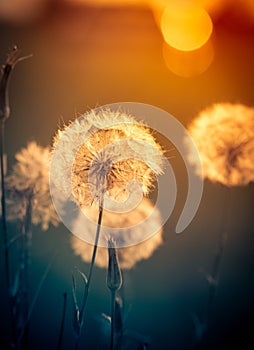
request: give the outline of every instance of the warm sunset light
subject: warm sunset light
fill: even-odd
[[[177,49],[185,51],[194,50],[199,48],[206,43],[210,36],[212,32],[213,26],[211,19],[207,12],[203,8],[197,7],[182,7],[173,5],[175,6],[170,6],[165,9],[161,18],[161,29],[165,40],[168,44]]]
[[[47,1],[43,0],[39,0],[35,1],[31,0],[14,0],[10,1],[6,0],[0,0],[0,18],[6,19],[11,22],[22,23],[37,20],[43,16],[47,7]]]
[[[254,299],[254,94],[254,0],[0,0],[0,308],[0,350],[206,350],[249,349],[253,341]]]
[[[212,43],[209,41],[199,49],[191,51],[183,51],[175,49],[164,42],[163,49],[163,55],[166,65],[170,71],[174,73],[179,76],[186,77],[193,77],[202,73],[206,71],[212,62],[214,57],[214,51]]]
[[[72,3],[81,4],[92,6],[116,6],[141,5],[147,4],[147,0],[64,0],[64,1]]]
[[[213,14],[214,15],[219,14],[228,4],[229,6],[230,0],[200,0],[200,5],[204,7],[206,9],[209,14]]]

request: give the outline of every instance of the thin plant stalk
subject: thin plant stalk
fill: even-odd
[[[99,201],[99,213],[98,217],[96,233],[95,238],[94,247],[90,265],[89,270],[87,281],[85,285],[85,289],[83,299],[82,305],[80,311],[80,328],[78,337],[76,339],[75,346],[75,350],[79,349],[78,348],[81,334],[81,330],[84,322],[84,316],[90,287],[95,261],[97,251],[97,247],[99,240],[100,233],[103,214],[103,202],[104,196],[102,195]]]
[[[110,346],[110,350],[114,350],[115,346],[115,336],[116,316],[116,306],[115,308],[116,300],[116,294],[122,286],[122,278],[121,271],[119,266],[116,248],[115,243],[113,239],[109,239],[108,244],[108,255],[109,257],[108,262],[107,285],[111,293],[111,325]]]
[[[8,249],[17,241],[21,239],[22,239],[22,234],[20,233],[16,235],[10,239],[9,240],[7,245]]]
[[[124,303],[122,299],[122,297],[117,297],[116,295],[115,302],[115,308],[114,315],[115,319],[114,324],[114,334],[117,333],[117,337],[114,341],[115,348],[117,349],[121,349],[121,343],[122,345],[124,326],[123,321],[124,307]],[[124,284],[123,279],[122,281],[122,286],[120,290],[121,291]]]
[[[67,294],[66,291],[63,295],[64,300],[63,307],[63,311],[62,316],[60,329],[58,341],[57,348],[55,349],[60,350],[61,350],[62,346],[63,335],[64,329],[65,317],[66,313],[67,301]]]
[[[5,195],[4,162],[4,147],[5,125],[6,120],[10,117],[10,109],[8,91],[8,85],[11,72],[17,63],[32,56],[30,55],[28,56],[18,57],[20,52],[15,44],[11,51],[7,56],[6,62],[2,67],[0,81],[0,163],[1,185],[2,228],[3,233],[4,253],[4,266],[6,282],[9,297],[10,315],[11,326],[12,336],[11,343],[12,341],[12,347],[16,348],[17,344],[17,338],[14,311],[15,304],[13,298],[11,288],[11,278],[10,274],[9,253],[8,235],[7,228],[7,221],[6,202]]]
[[[1,177],[1,198],[2,218],[3,242],[4,244],[5,266],[6,284],[7,282],[8,293],[10,290],[10,277],[9,258],[8,242],[7,229],[6,208],[5,187],[5,182],[4,177],[5,179],[4,168],[4,136],[5,122],[3,119],[0,124],[0,155]]]
[[[4,167],[5,169],[4,160],[4,146],[5,124],[5,119],[8,116],[4,116],[6,117],[0,121],[0,157],[1,191],[1,196],[2,226],[3,237],[4,251],[4,265],[6,284],[9,297],[10,318],[11,330],[11,334],[12,340],[11,338],[12,347],[16,348],[17,342],[16,323],[14,313],[14,300],[11,293],[11,280],[10,276],[9,253],[8,235],[7,228],[7,214],[6,207],[5,184],[5,174]]]
[[[7,288],[9,297],[10,317],[12,337],[12,346],[16,349],[16,342],[17,338],[16,329],[16,324],[14,314],[14,301],[11,294],[10,268],[9,263],[9,250],[8,243],[7,222],[6,207],[5,186],[5,182],[4,159],[4,145],[5,123],[5,119],[2,119],[0,123],[0,151],[1,185],[1,200],[2,222],[3,241],[4,247],[4,264],[6,283]]]
[[[57,254],[57,252],[55,252],[55,253],[48,264],[41,278],[37,287],[34,295],[29,308],[28,317],[25,321],[25,323],[21,333],[18,338],[18,343],[20,343],[23,337],[25,328],[29,321],[30,321],[33,311],[35,305],[42,287],[44,282],[46,279],[54,260]]]
[[[207,312],[207,321],[209,321],[212,311],[214,301],[218,283],[218,277],[221,266],[221,262],[223,257],[224,252],[227,239],[227,234],[228,224],[230,205],[231,194],[231,190],[230,188],[226,188],[226,193],[223,213],[222,216],[222,227],[218,242],[218,247],[214,258],[211,275],[211,282],[209,286],[209,292]]]
[[[18,339],[17,347],[25,350],[29,349],[29,324],[28,320],[29,310],[29,274],[30,252],[31,241],[32,237],[31,228],[31,219],[32,211],[31,194],[26,199],[26,207],[24,219],[22,223],[21,231],[20,250],[20,260],[18,269],[17,273],[19,274],[19,298],[14,298],[14,308],[16,311],[14,316],[15,318],[15,331],[17,335],[18,333],[17,340]],[[22,334],[22,337],[19,335]]]
[[[103,213],[103,199],[100,205],[99,210],[99,211],[97,227],[95,239],[93,252],[91,262],[88,276],[87,287],[89,289],[91,281],[92,275],[93,270],[96,256],[98,243],[99,239],[100,232],[102,219]],[[83,309],[85,306],[83,302],[83,304]]]
[[[115,291],[111,291],[111,328],[110,345],[110,350],[114,350],[115,346],[114,347],[115,343],[115,309],[116,297],[116,293]]]
[[[24,332],[22,341],[22,345],[25,350],[29,349],[29,322],[27,322],[28,317],[29,313],[29,272],[30,254],[30,250],[32,239],[31,225],[32,207],[31,195],[29,195],[27,199],[26,212],[22,230],[22,234],[24,242],[22,248],[25,251],[21,252],[24,260],[23,263],[23,277],[21,280],[21,285],[23,297],[23,307],[22,309],[23,313],[22,317],[23,323],[22,327],[24,327]]]
[[[1,179],[1,191],[2,219],[3,239],[4,243],[5,267],[6,281],[9,294],[11,286],[10,275],[9,258],[8,243],[8,239],[6,217],[6,207],[5,192],[4,169],[4,146],[5,124],[6,120],[10,117],[10,110],[8,89],[8,85],[11,72],[17,63],[31,57],[31,55],[20,57],[18,56],[20,52],[15,44],[11,51],[7,56],[6,63],[2,66],[0,84],[0,157]]]
[[[221,229],[219,234],[218,243],[217,249],[212,264],[212,268],[211,273],[207,273],[202,269],[200,269],[200,272],[204,272],[207,280],[209,282],[208,293],[208,297],[206,309],[205,308],[204,322],[201,322],[197,315],[193,314],[193,319],[195,326],[198,330],[199,335],[196,334],[197,338],[197,342],[194,346],[199,348],[200,344],[204,337],[208,329],[207,329],[211,319],[215,297],[218,286],[218,277],[225,248],[227,238],[227,234],[229,214],[230,205],[231,189],[224,186],[225,191],[225,195],[224,202],[222,208],[223,208],[222,212],[220,225]]]

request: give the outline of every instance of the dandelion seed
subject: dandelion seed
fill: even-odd
[[[141,184],[143,193],[148,194],[153,185],[154,180],[156,175],[162,173],[162,152],[161,148],[155,140],[148,127],[139,123],[132,117],[124,113],[107,110],[92,111],[77,119],[68,127],[59,132],[55,138],[53,147],[54,163],[51,174],[54,184],[63,191],[74,198],[80,207],[89,206],[95,201],[106,193],[113,199],[120,202],[125,201],[128,196],[126,187],[130,180],[136,180]]]
[[[47,230],[50,223],[57,227],[59,220],[50,197],[49,183],[50,147],[41,147],[35,142],[30,142],[27,146],[17,153],[15,157],[17,162],[13,165],[12,173],[6,179],[8,194],[8,220],[24,220],[26,213],[26,205],[28,201],[31,201],[31,220],[34,225],[41,225],[43,230]]]
[[[142,260],[150,258],[155,251],[157,249],[163,244],[163,238],[161,224],[161,219],[159,211],[155,208],[150,200],[146,198],[144,198],[137,208],[130,212],[129,213],[117,214],[106,211],[104,211],[103,221],[102,221],[104,236],[112,236],[122,240],[121,246],[126,246],[126,248],[117,248],[118,258],[121,269],[130,269],[134,267],[136,263]],[[83,261],[88,262],[91,260],[93,246],[73,236],[71,238],[71,245],[76,255],[79,255]],[[94,227],[87,219],[85,225],[83,216],[82,215],[73,222],[72,229],[74,233],[84,229],[88,235],[94,236]],[[97,247],[97,255],[95,264],[103,269],[108,267],[107,248],[103,247]],[[145,232],[151,230],[151,225],[155,233],[152,237],[137,245],[129,246],[133,244],[134,238],[138,241],[145,236]],[[97,210],[93,207],[84,210],[91,220],[96,220]],[[112,234],[113,230],[110,228],[115,228],[121,230],[120,235]],[[152,211],[154,215],[151,220],[145,221]],[[136,225],[141,222],[143,223],[140,225]],[[120,245],[118,241],[117,243],[118,247]]]
[[[241,104],[222,103],[218,103],[202,111],[189,126],[189,131],[198,149],[203,168],[203,176],[214,182],[219,182],[229,187],[240,185],[245,185],[254,180],[254,109]],[[190,160],[194,166],[198,159],[192,159],[190,154]]]

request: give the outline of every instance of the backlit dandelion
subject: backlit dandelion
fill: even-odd
[[[65,191],[76,200],[78,204],[82,207],[89,205],[100,198],[106,193],[113,199],[117,201],[124,201],[127,197],[126,187],[130,180],[136,180],[141,184],[143,193],[147,194],[151,188],[156,175],[162,173],[162,151],[160,146],[155,140],[148,127],[136,121],[133,117],[124,113],[107,110],[96,111],[92,110],[81,118],[76,119],[68,128],[68,126],[57,134],[54,141],[54,166],[51,173],[54,184],[63,191]]]
[[[117,250],[118,258],[121,269],[131,269],[140,261],[150,258],[153,254],[163,243],[163,235],[160,212],[154,207],[152,202],[145,197],[136,209],[128,213],[118,214],[105,211],[104,212],[102,223],[103,231],[106,231],[105,235],[114,238],[117,234],[117,228],[122,231],[120,236],[126,248],[118,248]],[[84,215],[80,215],[73,223],[73,233],[78,232],[81,230],[86,230],[92,237],[94,234],[93,226],[90,220],[96,221],[97,211],[95,207],[85,208],[85,213],[90,219],[84,220]],[[73,236],[71,238],[71,245],[76,255],[79,255],[83,261],[90,262],[93,250],[93,246]],[[108,249],[105,247],[98,247],[97,250],[96,265],[102,268],[108,268]],[[131,246],[133,241],[133,235],[139,240],[140,237],[144,237],[146,231],[151,230],[151,225],[155,233],[152,237],[139,244]],[[154,213],[150,220],[145,220],[152,212]],[[116,235],[112,234],[113,230],[111,228],[116,229]],[[142,224],[138,226],[137,225],[140,221]]]
[[[6,180],[8,191],[8,220],[19,220],[23,221],[26,215],[27,203],[30,202],[31,206],[31,223],[35,225],[40,225],[43,230],[47,230],[50,223],[55,226],[59,223],[59,219],[56,213],[50,196],[49,183],[50,148],[40,146],[35,142],[30,142],[28,145],[15,155],[16,161],[13,167],[11,175],[8,176]]]
[[[136,121],[133,117],[119,111],[112,111],[106,108],[93,110],[78,118],[62,130],[59,130],[54,140],[50,174],[52,186],[65,195],[66,201],[75,202],[80,209],[89,208],[92,204],[96,204],[98,216],[96,232],[92,231],[94,236],[90,267],[86,280],[82,306],[75,315],[75,332],[77,336],[75,348],[78,347],[84,316],[93,269],[95,261],[102,224],[103,212],[110,200],[120,203],[126,203],[130,197],[128,186],[133,181],[140,184],[143,194],[148,194],[157,175],[162,173],[163,157],[162,149],[156,141],[148,127]],[[126,207],[126,212],[131,209]]]
[[[189,127],[189,131],[198,149],[203,168],[203,176],[214,182],[218,182],[229,187],[239,185],[245,185],[254,180],[254,109],[241,104],[219,103],[211,106],[200,113]],[[190,159],[195,166],[196,159]]]

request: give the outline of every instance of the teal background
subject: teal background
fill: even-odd
[[[146,8],[98,8],[61,6],[56,0],[39,20],[22,25],[2,20],[0,24],[0,58],[3,63],[12,44],[17,44],[24,54],[33,54],[32,58],[17,65],[11,77],[10,90],[11,117],[6,123],[6,148],[9,169],[13,163],[15,153],[30,140],[35,140],[44,146],[49,144],[61,120],[67,121],[91,108],[105,104],[123,101],[143,102],[162,108],[173,115],[186,126],[199,111],[214,102],[238,102],[253,106],[254,100],[253,90],[254,76],[253,64],[254,56],[254,24],[226,13],[216,20],[213,38],[215,53],[213,64],[202,75],[187,79],[176,76],[167,69],[163,60],[161,48],[163,40],[150,11]],[[205,181],[203,197],[197,214],[189,227],[180,235],[175,234],[174,229],[185,199],[186,179],[179,156],[176,151],[172,162],[179,188],[178,198],[174,212],[164,227],[164,244],[149,260],[138,263],[135,268],[124,273],[124,290],[126,305],[126,326],[149,338],[149,349],[215,349],[246,348],[247,341],[253,343],[254,307],[254,285],[253,276],[254,256],[253,183],[246,187],[232,189],[232,193],[227,227],[228,239],[221,265],[218,288],[210,325],[206,338],[198,348],[195,344],[195,331],[191,315],[195,313],[204,317],[208,296],[208,283],[198,270],[202,267],[210,273],[224,217],[223,204],[226,189],[221,186]],[[59,334],[64,292],[68,292],[68,300],[62,349],[74,349],[74,339],[72,328],[71,274],[76,265],[84,272],[88,272],[88,265],[75,256],[69,244],[70,233],[61,225],[44,232],[34,227],[30,269],[31,299],[47,265],[56,253],[50,270],[41,289],[31,317],[30,330],[31,349],[55,349]],[[99,334],[98,320],[101,313],[110,313],[110,296],[106,286],[106,271],[95,267],[87,309],[87,327],[83,334],[80,348],[95,348],[92,344]],[[1,286],[0,339],[5,338],[9,331],[3,265],[3,251],[1,248]],[[13,250],[11,261],[14,267],[16,256]],[[82,294],[82,281],[78,288],[80,298]],[[14,233],[15,227],[10,224],[10,233]]]

